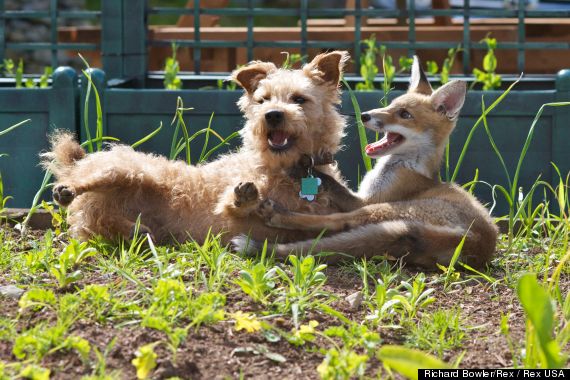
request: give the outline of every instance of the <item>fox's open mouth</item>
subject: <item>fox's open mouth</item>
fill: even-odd
[[[382,139],[376,142],[367,145],[365,149],[366,154],[372,158],[377,157],[383,155],[388,151],[403,143],[405,139],[403,135],[393,132],[386,132]]]
[[[293,137],[284,131],[280,130],[274,130],[269,132],[267,140],[269,145],[269,148],[273,151],[277,151],[281,152],[287,150],[293,145],[294,139]]]

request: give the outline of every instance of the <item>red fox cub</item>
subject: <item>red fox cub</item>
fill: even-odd
[[[323,186],[351,211],[324,215],[315,215],[289,212],[270,199],[260,205],[259,212],[270,226],[300,230],[326,231],[329,235],[316,242],[309,240],[273,246],[277,255],[283,257],[292,252],[320,251],[345,253],[355,257],[368,257],[385,254],[418,266],[432,268],[437,264],[448,265],[457,247],[465,236],[460,261],[474,267],[481,267],[488,262],[495,252],[497,229],[487,210],[470,194],[456,184],[441,182],[438,175],[447,141],[455,126],[466,95],[466,85],[464,81],[454,80],[433,91],[415,56],[408,92],[395,99],[388,107],[372,110],[362,114],[362,120],[367,128],[385,134],[382,139],[366,146],[366,155],[377,160],[375,166],[364,178],[357,193],[353,193],[330,177],[319,173]],[[233,241],[238,248],[245,248],[248,239],[240,236]],[[342,259],[341,255],[326,256],[328,262]],[[247,250],[259,249],[258,244],[250,242]]]

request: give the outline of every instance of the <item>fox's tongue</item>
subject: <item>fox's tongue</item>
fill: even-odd
[[[399,134],[391,132],[387,132],[384,137],[380,140],[376,142],[367,145],[365,149],[366,155],[374,155],[381,151],[391,147],[396,144],[400,142],[403,138],[403,136]]]
[[[285,146],[288,142],[289,135],[287,133],[277,130],[279,131],[273,131],[269,134],[268,138],[269,142],[272,146],[277,147]]]

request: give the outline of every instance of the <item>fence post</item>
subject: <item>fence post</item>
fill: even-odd
[[[78,78],[74,69],[70,67],[58,67],[53,74],[52,81],[52,85],[50,89],[49,104],[49,118],[48,133],[52,132],[56,129],[66,129],[77,134],[77,113],[76,109],[77,89]]]
[[[102,0],[102,38],[101,45],[104,71],[110,79],[127,79],[134,80],[136,86],[143,86],[147,69],[147,50],[146,46],[147,32],[147,0]]]
[[[552,160],[558,167],[564,177],[570,172],[570,149],[568,149],[568,141],[570,137],[570,106],[564,106],[560,107],[556,107],[552,135]],[[570,69],[558,71],[556,82],[556,102],[570,102]],[[557,183],[557,179],[553,177],[553,184]],[[553,176],[557,174],[553,170]]]

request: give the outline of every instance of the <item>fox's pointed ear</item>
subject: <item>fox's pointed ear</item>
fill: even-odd
[[[233,71],[231,77],[234,81],[242,87],[250,94],[256,90],[261,80],[267,77],[268,74],[278,69],[273,63],[267,62],[254,61],[246,66]]]
[[[336,88],[338,85],[344,69],[344,67],[349,58],[348,52],[344,51],[332,51],[334,52],[320,54],[315,57],[312,61],[304,66],[303,70],[308,77],[315,79],[323,83],[334,85]]]
[[[436,111],[443,114],[451,120],[456,120],[464,103],[466,95],[467,87],[465,81],[454,80],[447,83],[443,86],[437,89],[431,96],[431,101],[433,106]]]
[[[410,84],[407,92],[414,92],[426,95],[431,95],[433,91],[431,86],[422,68],[418,57],[414,55],[413,62],[411,71]]]

